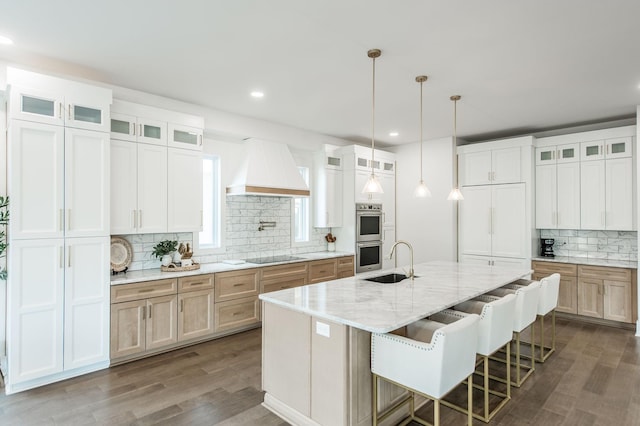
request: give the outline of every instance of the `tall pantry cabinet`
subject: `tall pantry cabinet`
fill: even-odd
[[[8,67],[8,194],[10,198],[8,265],[7,334],[7,361],[6,384],[8,394],[107,367],[109,362],[109,135],[108,131],[111,90],[99,88],[15,69]]]
[[[511,139],[474,144],[458,147],[459,163],[459,179],[464,200],[459,201],[459,261],[464,262],[471,262],[488,265],[529,265],[534,242],[532,190],[533,184],[533,137],[521,137]]]

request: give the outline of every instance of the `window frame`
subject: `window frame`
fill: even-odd
[[[313,199],[311,195],[308,197],[293,197],[291,201],[291,247],[301,247],[310,246],[314,244],[312,240],[313,234]],[[295,205],[295,198],[300,198],[307,199],[308,203],[308,217],[307,232],[308,240],[296,241],[296,228]],[[297,167],[304,167],[308,169],[309,176],[308,177],[308,184],[310,191],[313,186],[313,182],[314,172],[312,159],[307,156],[303,156],[299,154],[292,154]]]
[[[214,167],[217,166],[213,171],[213,182],[214,194],[212,202],[214,206],[213,209],[213,216],[212,220],[214,229],[213,236],[214,244],[201,245],[200,238],[201,231],[197,232],[193,232],[193,240],[194,250],[196,250],[198,255],[220,254],[224,252],[224,246],[223,242],[224,236],[224,231],[223,227],[224,219],[222,178],[221,174],[222,166],[221,156],[216,154],[207,153],[203,153],[202,162],[209,160],[214,162]],[[204,194],[203,196],[203,214],[204,216]],[[204,172],[203,174],[203,192],[204,190]],[[203,216],[203,229],[205,220]],[[217,224],[217,233],[215,230]],[[217,216],[216,213],[216,206],[217,208]]]

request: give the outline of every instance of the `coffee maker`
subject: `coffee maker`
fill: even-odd
[[[551,238],[542,238],[540,239],[541,247],[541,256],[546,257],[554,257],[553,248],[553,247],[555,240]]]

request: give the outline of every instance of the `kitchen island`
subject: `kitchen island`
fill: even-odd
[[[369,425],[371,419],[370,333],[384,333],[394,331],[420,319],[528,275],[532,272],[529,268],[507,268],[439,261],[415,265],[415,280],[408,279],[395,284],[383,284],[367,281],[366,278],[393,272],[402,273],[401,269],[371,272],[353,277],[260,295],[263,305],[263,387],[266,407],[292,424],[301,425]],[[389,383],[382,383],[379,392],[380,407],[387,406],[403,392]]]

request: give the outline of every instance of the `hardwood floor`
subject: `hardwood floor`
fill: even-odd
[[[107,425],[263,425],[267,426],[288,424],[261,406],[263,394],[260,390],[261,358],[261,331],[258,329],[104,370],[77,378],[9,396],[0,395],[0,425],[43,425],[47,424],[76,425],[102,424]],[[545,364],[537,364],[536,371],[521,389],[513,389],[511,401],[490,423],[498,426],[510,425],[640,425],[640,340],[630,331],[561,319],[557,319],[557,351]],[[442,407],[442,425],[464,425],[466,416]],[[428,419],[431,415],[431,404],[421,410]],[[474,420],[474,425],[483,425],[482,421]]]

